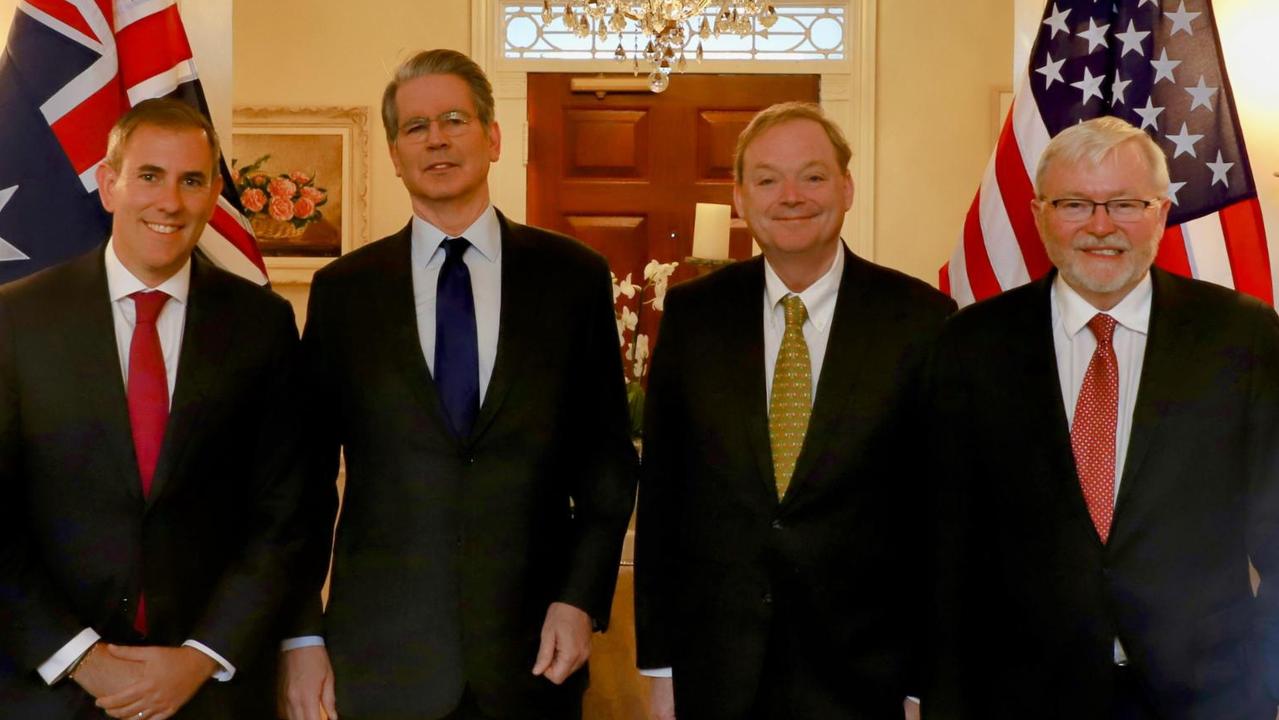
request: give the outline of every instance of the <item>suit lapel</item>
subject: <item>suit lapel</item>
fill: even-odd
[[[866,291],[867,275],[865,263],[843,247],[844,264],[824,356],[821,376],[815,379],[818,384],[809,424],[786,499],[796,497],[795,490],[806,485],[815,463],[825,446],[833,440],[834,427],[847,406],[858,380],[871,328],[875,325],[875,315],[883,309],[869,307],[863,300]]]
[[[193,257],[190,288],[173,395],[161,450],[147,503],[150,508],[173,478],[184,451],[207,403],[205,399],[217,379],[220,365],[216,359],[225,356],[231,345],[231,335],[236,319],[227,316],[233,310],[220,301],[217,279],[198,257]]]
[[[432,416],[444,435],[452,436],[446,416],[429,367],[424,356],[418,330],[412,274],[411,222],[388,241],[377,282],[369,286],[365,316],[378,323],[387,342],[386,354],[397,364],[425,412]]]
[[[75,340],[82,359],[74,364],[82,379],[78,384],[85,405],[93,410],[89,416],[103,419],[104,442],[102,450],[114,460],[119,469],[118,477],[125,492],[140,502],[142,498],[140,477],[134,450],[125,389],[114,328],[114,320],[106,278],[103,247],[75,262],[76,281],[67,284],[68,297],[75,297],[72,311],[64,315],[65,325],[58,331]]]
[[[537,286],[539,279],[536,273],[528,271],[534,264],[532,243],[519,226],[511,223],[498,211],[499,224],[501,228],[501,296],[498,337],[494,367],[472,431],[471,438],[479,438],[494,420],[510,388],[519,366],[519,358],[535,344],[537,328],[543,324],[538,321],[538,299],[543,295]]]
[[[734,411],[738,420],[745,423],[749,451],[754,459],[761,487],[775,500],[777,496],[768,426],[768,412],[765,376],[763,324],[764,280],[763,256],[741,262],[738,267],[726,268],[716,272],[733,273],[736,286],[727,296],[723,307],[719,308],[718,343],[724,350],[722,357],[731,359],[721,367],[725,386],[733,389],[732,396],[738,399]]]
[[[1180,369],[1186,354],[1176,346],[1178,339],[1186,337],[1182,327],[1188,314],[1177,310],[1180,300],[1173,285],[1164,278],[1161,270],[1151,268],[1153,287],[1149,331],[1133,413],[1126,458],[1122,472],[1116,504],[1111,542],[1115,542],[1123,525],[1119,522],[1122,509],[1142,483],[1141,466],[1158,432],[1163,414],[1160,409],[1167,399],[1167,390],[1180,387],[1184,374]]]

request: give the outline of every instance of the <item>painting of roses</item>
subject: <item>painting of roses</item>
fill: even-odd
[[[367,206],[367,108],[356,107],[236,107],[231,145],[227,154],[236,193],[255,234],[273,283],[307,283],[314,271],[333,259],[368,241]]]
[[[342,182],[342,137],[334,135],[256,134],[236,136],[231,171],[241,203],[258,239],[259,247],[265,257],[285,255],[320,257],[341,255]]]

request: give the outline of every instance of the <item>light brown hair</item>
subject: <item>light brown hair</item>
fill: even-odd
[[[494,117],[494,102],[491,84],[481,68],[470,58],[464,54],[450,49],[433,49],[418,53],[401,64],[384,90],[382,101],[382,119],[389,143],[397,138],[399,121],[396,95],[400,86],[404,83],[419,77],[436,74],[454,75],[466,82],[470,89],[478,119],[486,129],[492,124]]]
[[[738,138],[734,156],[734,179],[737,184],[742,184],[745,151],[757,137],[772,127],[794,120],[810,120],[819,124],[825,132],[834,148],[837,164],[843,172],[847,173],[852,154],[851,148],[841,129],[826,116],[820,106],[814,103],[793,101],[775,104],[757,113]]]

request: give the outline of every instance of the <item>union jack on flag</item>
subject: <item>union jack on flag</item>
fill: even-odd
[[[1052,269],[1037,232],[1030,205],[1036,164],[1050,138],[1075,123],[1103,115],[1116,115],[1147,131],[1166,152],[1170,167],[1172,209],[1155,263],[1164,269],[1224,285],[1273,303],[1273,283],[1261,210],[1223,60],[1210,0],[1050,0],[1044,12],[1027,69],[964,225],[961,242],[941,274],[941,287],[964,306],[1037,278]]]
[[[130,107],[147,98],[174,97],[209,113],[175,0],[21,0],[0,63],[0,283],[21,277],[88,251],[110,235],[110,217],[100,205],[94,171],[105,156],[110,127]],[[197,247],[214,263],[262,285],[268,280],[251,228],[242,216],[226,164],[220,160],[225,190]]]

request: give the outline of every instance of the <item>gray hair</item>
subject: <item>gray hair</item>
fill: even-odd
[[[1154,140],[1142,130],[1119,118],[1110,116],[1103,116],[1077,124],[1062,131],[1049,142],[1039,160],[1035,180],[1036,191],[1042,198],[1042,187],[1049,168],[1058,162],[1077,163],[1085,161],[1097,165],[1124,143],[1133,143],[1145,158],[1151,173],[1151,179],[1161,196],[1166,196],[1170,182],[1166,155]]]
[[[392,80],[387,85],[382,96],[382,118],[388,141],[394,141],[398,133],[399,118],[396,97],[399,87],[404,83],[422,76],[438,74],[454,75],[466,82],[470,89],[478,118],[485,129],[492,124],[494,117],[494,104],[492,86],[482,69],[471,58],[460,52],[448,49],[434,49],[420,52],[404,62],[397,68]]]

